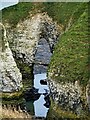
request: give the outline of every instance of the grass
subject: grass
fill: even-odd
[[[73,16],[76,20],[67,32],[62,35],[59,40],[59,41],[55,47],[53,57],[52,55],[51,61],[49,67],[49,76],[50,78],[59,82],[63,81],[64,82],[68,81],[75,82],[76,80],[81,82],[80,83],[84,86],[86,86],[88,81],[88,51],[89,47],[88,42],[88,9],[88,5],[86,8],[86,4],[78,4],[81,6],[78,6],[78,11],[76,8],[74,11],[74,16]],[[53,73],[51,76],[50,73]],[[63,7],[65,7],[64,5],[63,3]],[[85,10],[84,8],[85,5]],[[81,7],[81,12],[80,10]],[[75,11],[75,10],[76,10],[76,14]],[[76,6],[77,8],[77,5]],[[78,15],[77,13],[78,12]]]
[[[10,23],[10,24],[13,28],[19,21],[23,20],[27,17],[29,13],[32,8],[32,6],[33,6],[31,2],[29,4],[28,2],[24,3],[20,2],[19,4],[6,8],[2,10],[2,19],[3,23],[8,22],[6,23]]]
[[[51,3],[57,5],[55,6],[51,6],[51,8],[50,7],[50,4],[48,8],[48,13],[52,16],[54,20],[58,20],[59,25],[60,24],[63,24],[65,30],[70,21],[71,16],[72,17],[71,21],[71,25],[68,30],[61,36],[60,36],[59,40],[54,49],[54,52],[52,56],[50,64],[49,63],[48,76],[49,78],[55,81],[57,81],[57,83],[64,82],[71,82],[75,83],[75,81],[80,81],[77,83],[80,83],[82,89],[82,93],[81,98],[83,102],[86,106],[86,101],[85,90],[89,80],[89,71],[88,51],[89,47],[88,40],[88,4],[86,3],[79,3],[77,6],[77,3],[57,3]],[[74,116],[66,111],[66,112],[56,105],[53,105],[54,103],[51,105],[50,111],[48,115],[48,120],[51,119],[55,119],[55,120],[67,118],[72,119],[76,119],[76,116]],[[81,119],[88,120],[90,116],[89,115],[89,114],[85,112],[88,110],[85,110],[84,116],[86,117],[84,118],[78,118]],[[53,11],[51,15],[50,11],[50,9]],[[63,6],[61,7],[58,10],[58,6]],[[52,7],[57,9],[56,10],[56,12],[54,8],[53,10]],[[67,8],[69,9],[67,10],[63,10]],[[87,108],[85,105],[84,107],[87,109]],[[55,110],[53,109],[54,107],[55,106]],[[70,11],[71,9],[71,13]],[[65,20],[66,18],[66,22]]]
[[[72,24],[78,19],[80,15],[84,10],[87,6],[88,5],[84,3],[70,2],[72,3],[68,2],[62,3],[64,2],[59,3],[55,2],[57,3],[51,2],[53,3],[44,3],[45,9],[49,15],[50,16],[56,21],[59,23],[57,24],[62,24],[64,26],[64,30],[66,28],[71,17],[72,17]]]
[[[0,113],[1,111],[0,118],[3,120],[7,120],[5,119],[9,120],[17,118],[15,119],[22,119],[20,118],[25,119],[26,119],[26,118],[30,120],[32,120],[32,116],[31,115],[20,110],[21,111],[17,111],[15,107],[14,110],[14,112],[11,108],[5,109],[7,108],[1,108],[0,106]]]
[[[2,10],[2,20],[4,24],[6,23],[10,23],[8,24],[12,27],[16,27],[17,23],[24,20],[25,19],[29,17],[30,17],[31,13],[33,15],[37,13],[38,12],[39,12],[43,11],[43,7],[44,8],[42,3],[38,3],[37,5],[37,3],[27,2],[21,2],[13,6],[6,8]]]
[[[63,120],[67,119],[70,120],[77,120],[75,119],[82,120],[89,120],[89,116],[85,115],[83,116],[78,116],[72,112],[71,111],[67,111],[63,110],[60,106],[54,103],[52,99],[51,100],[51,105],[48,113],[47,118],[46,120],[60,120],[58,119]]]
[[[89,47],[88,42],[88,4],[86,3],[68,3],[70,2],[65,3],[61,2],[62,3],[56,3],[52,2],[54,3],[20,3],[14,6],[7,8],[2,11],[3,14],[2,19],[4,23],[7,22],[13,27],[15,27],[19,21],[26,19],[29,15],[29,13],[34,14],[35,14],[39,11],[40,12],[47,12],[53,19],[54,20],[58,22],[58,24],[62,24],[62,25],[65,31],[69,24],[70,23],[69,29],[61,36],[60,36],[59,40],[54,49],[54,52],[50,62],[48,74],[49,78],[58,82],[59,83],[63,81],[64,82],[75,82],[76,80],[80,82],[81,85],[85,88],[88,82],[88,76],[89,78],[88,71],[88,51]],[[60,107],[53,103],[53,101],[52,101],[50,109],[50,111],[48,114],[47,120],[55,119],[56,120],[65,118],[74,119],[78,119],[78,116],[70,112],[64,110],[60,108]],[[21,70],[24,75],[26,73],[24,73],[26,70],[29,75],[31,72],[28,66],[24,64],[20,63],[20,61],[16,61],[18,66]],[[28,85],[28,81],[28,79],[24,79],[23,84],[27,85],[26,86],[25,89]],[[32,83],[30,80],[29,82],[31,82],[30,85],[31,87]],[[89,118],[85,118],[84,120],[88,119]]]
[[[82,116],[77,115],[74,113],[70,111],[65,110],[62,108],[57,104],[56,105],[52,99],[51,100],[51,105],[47,116],[46,120],[66,120],[64,119],[69,120],[89,120],[90,116],[88,113],[83,114]]]
[[[0,97],[2,97],[2,99],[8,99],[6,100],[14,99],[18,99],[23,96],[22,92],[23,90],[18,91],[20,92],[7,93],[0,93]]]

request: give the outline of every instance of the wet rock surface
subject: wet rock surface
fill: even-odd
[[[48,68],[47,65],[35,64],[34,65],[34,69],[33,67],[34,71],[33,69],[33,74],[37,74],[46,73]]]
[[[47,72],[47,68],[51,58],[52,53],[51,53],[49,44],[45,38],[41,38],[43,39],[40,39],[38,43],[36,52],[34,60],[34,68],[33,73],[35,74],[46,73]]]
[[[50,106],[50,101],[49,92],[47,80],[46,79],[45,80],[46,76],[48,65],[50,61],[52,55],[49,43],[47,39],[43,38],[42,38],[40,39],[39,39],[36,50],[34,60],[34,65],[33,72],[35,77],[34,79],[34,83],[35,87],[38,87],[39,88],[39,92],[37,93],[41,93],[41,95],[38,100],[34,102],[35,114],[36,117],[40,116],[42,117],[46,117],[48,110]],[[41,107],[41,108],[39,107],[40,105]]]
[[[51,103],[50,99],[50,95],[48,94],[46,94],[44,100],[45,98],[46,103],[43,105],[48,108],[49,108]]]
[[[46,39],[43,38],[39,40],[36,52],[35,56],[35,60],[34,63],[37,64],[43,64],[48,65],[49,64],[52,53],[51,53],[49,45]]]

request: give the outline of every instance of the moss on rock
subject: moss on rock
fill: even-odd
[[[17,60],[16,58],[16,61],[17,65],[20,70],[21,74],[22,72],[22,77],[23,87],[24,85],[23,89],[25,90],[27,88],[31,88],[33,85],[33,66],[34,65],[30,66],[27,64],[23,62],[21,61],[23,60]]]

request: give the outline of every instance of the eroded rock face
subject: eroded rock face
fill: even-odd
[[[54,101],[62,107],[67,110],[71,110],[77,113],[77,114],[81,114],[82,109],[81,98],[80,99],[81,95],[81,91],[79,87],[80,86],[75,85],[71,83],[58,83],[54,81],[50,80],[47,81],[49,81],[49,85],[51,93],[51,95]]]
[[[58,25],[52,21],[52,19],[46,14],[39,13],[35,15],[31,18],[26,19],[26,20],[21,23],[21,22],[17,25],[16,30],[15,28],[13,32],[13,30],[8,33],[10,33],[8,37],[10,41],[9,41],[11,45],[12,46],[10,46],[13,52],[14,57],[17,59],[22,59],[24,63],[28,63],[30,65],[35,62],[36,63],[36,61],[35,61],[34,60],[35,54],[38,46],[38,42],[40,41],[43,41],[43,37],[45,39],[44,42],[46,42],[45,48],[43,49],[47,49],[48,45],[47,47],[47,41],[51,49],[51,46],[54,46],[55,42],[56,44],[58,33]],[[47,60],[48,54],[47,56],[43,55],[46,57],[44,62],[49,62],[48,58]],[[39,61],[37,61],[37,62],[41,62]],[[42,37],[42,40],[41,39]]]
[[[12,36],[12,43],[11,47],[12,51],[14,51],[15,54],[14,54],[17,59],[19,59],[17,58],[21,59],[26,63],[30,64],[32,63],[34,59],[35,49],[37,43],[39,39],[40,29],[41,17],[39,14],[33,17],[31,18],[33,19],[28,19],[23,22],[18,24],[16,28],[16,34],[13,35],[13,32],[10,37],[9,35],[10,39],[11,39]]]
[[[59,35],[60,35],[60,31],[61,29],[59,25],[55,22],[52,21],[52,17],[51,19],[46,13],[43,17],[42,22],[42,26],[41,30],[42,30],[41,36],[47,40],[49,44],[51,51],[52,52],[53,52],[53,48],[56,43],[57,43]]]
[[[3,39],[0,39],[1,42],[2,40],[1,44],[2,43],[0,46],[0,84],[1,88],[0,86],[0,91],[5,92],[11,92],[20,90],[22,87],[22,76],[18,68],[17,67],[16,63],[15,62],[11,51],[9,47],[9,45],[7,41],[6,35],[6,31],[3,25],[1,23],[0,26],[3,30],[4,28],[4,33],[2,34],[3,38],[2,36]]]
[[[46,65],[42,68],[43,72],[45,72],[47,71],[47,67],[46,64],[49,64],[50,58],[52,54],[50,50],[50,47],[56,43],[58,34],[58,28],[57,24],[53,22],[51,18],[46,14],[45,14],[40,13],[35,15],[32,18],[28,18],[22,22],[19,22],[16,28],[14,29],[10,29],[10,31],[8,31],[8,39],[10,44],[10,48],[9,49],[9,45],[7,45],[7,49],[1,54],[0,55],[1,68],[0,69],[2,74],[0,74],[1,75],[1,79],[3,79],[2,84],[2,90],[5,91],[9,92],[12,91],[17,90],[22,87],[21,83],[21,79],[22,79],[21,75],[13,58],[13,56],[17,59],[18,60],[20,60],[25,63],[29,65],[29,66],[33,64],[34,63],[36,63],[34,67],[35,69],[35,73],[38,73],[39,70],[39,73],[43,63],[44,64]],[[38,53],[38,55],[36,57],[39,57],[40,59],[35,58],[35,56],[37,49],[39,50]],[[40,51],[44,46],[42,54],[39,55],[39,51],[41,54],[41,51]],[[44,59],[42,59],[41,60],[40,55],[42,55]],[[38,46],[39,42],[40,43],[39,48]],[[12,57],[12,51],[14,53]],[[39,63],[39,66],[37,66],[37,63]],[[7,41],[5,44],[9,44],[8,43]],[[45,45],[42,45],[43,44]]]

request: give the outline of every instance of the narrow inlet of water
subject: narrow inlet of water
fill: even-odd
[[[44,81],[48,82],[46,80],[47,78],[47,74],[46,73],[43,73],[39,74],[35,74],[34,77],[34,86],[37,90],[38,88],[38,93],[40,93],[41,94],[38,100],[37,100],[32,104],[34,104],[34,108],[35,116],[38,117],[45,117],[46,118],[48,110],[50,109],[45,106],[46,102],[45,99],[45,95],[44,95],[46,92],[47,96],[50,92],[49,89],[48,84],[41,84],[40,80],[41,81],[42,81],[46,82]]]

